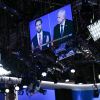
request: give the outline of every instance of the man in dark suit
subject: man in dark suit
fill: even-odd
[[[36,35],[33,37],[32,42],[32,48],[33,50],[37,48],[38,49],[42,50],[46,48],[50,47],[50,43],[47,43],[51,41],[51,38],[50,33],[42,30],[42,20],[41,19],[37,19],[35,23],[36,29]]]
[[[73,24],[71,20],[66,19],[66,13],[64,9],[62,9],[58,11],[57,19],[58,23],[54,28],[54,33],[53,40],[55,40],[53,44],[55,48],[59,48],[60,44],[61,44],[67,41],[68,38],[72,36],[73,30]],[[57,41],[56,42],[57,39],[61,39]]]

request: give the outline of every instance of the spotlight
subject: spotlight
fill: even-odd
[[[100,79],[100,73],[98,76],[98,79]]]
[[[46,72],[42,72],[42,76],[45,77],[47,76],[47,73]]]
[[[24,85],[23,88],[24,89],[25,89],[29,86]]]
[[[71,73],[75,74],[73,73],[75,73],[75,69],[71,69]]]
[[[69,82],[69,79],[66,79],[65,82]]]
[[[19,86],[15,86],[15,90],[18,91],[19,91]]]
[[[5,89],[5,93],[9,93],[11,91],[9,89]]]

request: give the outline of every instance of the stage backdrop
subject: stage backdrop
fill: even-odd
[[[55,91],[56,90],[47,90],[47,91],[46,95],[45,95],[38,93],[37,93],[32,96],[27,96],[25,92],[24,95],[19,95],[18,97],[19,99],[17,100],[56,100]],[[78,91],[72,91],[72,100],[100,100],[100,94],[99,97],[98,98],[94,98],[93,95],[93,91],[91,90],[80,91],[82,90]],[[65,98],[68,96],[66,96],[64,97],[64,96],[65,94],[68,95],[66,94],[68,93],[64,93],[64,95],[62,95],[63,97],[62,98],[64,99],[61,100],[67,100],[67,98]],[[0,100],[4,100],[5,99],[1,99],[0,97]],[[100,89],[99,92],[100,93]],[[59,97],[59,99],[60,99],[60,98]],[[61,96],[60,96],[60,97],[61,97]]]
[[[32,96],[27,96],[25,92],[24,93],[23,95],[19,95],[18,98],[18,100],[55,100],[55,91],[53,90],[47,90],[46,94],[44,95],[40,93],[37,93]],[[1,100],[1,99],[0,98],[0,100]]]

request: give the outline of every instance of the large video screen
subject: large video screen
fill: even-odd
[[[32,51],[37,50],[44,50],[48,48],[53,48],[54,51],[56,55],[58,55],[62,53],[63,52],[69,52],[69,50],[70,50],[73,55],[73,51],[69,49],[69,46],[67,42],[68,41],[73,37],[73,20],[72,13],[71,4],[69,4],[65,6],[50,13],[43,16],[41,16],[41,17],[31,21],[29,24],[30,31],[30,35],[31,41]]]

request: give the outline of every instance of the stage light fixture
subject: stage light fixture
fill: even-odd
[[[46,72],[42,72],[42,76],[45,77],[47,76],[47,73]]]
[[[69,82],[69,79],[66,79],[65,82]]]
[[[90,33],[90,36],[94,39],[92,40],[97,41],[100,37],[100,20],[97,21],[87,26],[88,29]]]
[[[20,87],[19,89],[19,86],[15,86],[15,90],[18,91],[19,91]]]
[[[99,73],[98,78],[100,81],[100,75]]]
[[[5,93],[9,93],[11,91],[9,89],[5,89]]]
[[[24,89],[25,89],[29,86],[24,85],[23,88]]]
[[[71,73],[75,74],[73,73],[75,73],[75,69],[71,69]]]

